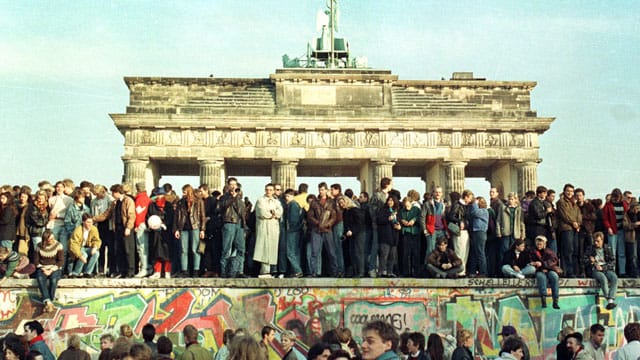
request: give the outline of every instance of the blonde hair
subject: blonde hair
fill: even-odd
[[[97,195],[101,195],[105,194],[107,190],[105,186],[100,184],[96,184],[94,187],[94,193]]]
[[[477,200],[479,208],[487,208],[487,204],[486,199],[480,196],[475,200]]]
[[[68,338],[67,343],[68,348],[75,349],[80,349],[81,340],[80,336],[76,334],[73,334]]]
[[[469,330],[465,329],[462,329],[458,331],[457,336],[457,345],[460,347],[462,347],[465,341],[470,338],[473,337],[473,333]]]
[[[297,336],[296,335],[293,331],[289,330],[286,330],[288,331],[284,331],[281,335],[281,338],[286,338],[294,342],[297,340]]]

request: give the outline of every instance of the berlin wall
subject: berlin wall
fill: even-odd
[[[627,323],[638,320],[640,313],[640,280],[630,279],[623,280],[616,299],[618,306],[611,311],[604,309],[604,299],[596,296],[596,288],[592,280],[561,279],[560,310],[542,309],[534,280],[487,279],[433,280],[428,279],[398,280],[374,279],[295,279],[243,280],[221,279],[119,280],[93,279],[89,280],[61,280],[58,292],[59,301],[55,313],[43,314],[36,284],[18,285],[18,281],[8,281],[0,291],[0,336],[12,331],[20,333],[25,322],[34,319],[43,321],[46,341],[58,354],[66,348],[66,339],[70,334],[79,333],[87,350],[96,358],[99,351],[99,337],[107,332],[118,336],[120,324],[130,324],[141,342],[141,328],[148,323],[154,324],[158,334],[170,336],[179,355],[184,347],[181,331],[188,323],[200,329],[200,343],[215,352],[222,344],[223,329],[243,327],[257,338],[264,324],[274,325],[279,331],[292,330],[300,335],[295,348],[302,357],[324,331],[340,326],[350,327],[358,341],[365,322],[379,319],[391,323],[399,333],[406,331],[438,332],[451,335],[460,327],[471,329],[475,335],[474,351],[477,358],[492,358],[498,356],[501,326],[514,325],[526,341],[533,359],[555,359],[556,336],[562,327],[569,325],[581,332],[597,321],[606,327],[605,341],[611,354],[624,344],[623,329]],[[278,334],[270,351],[283,356]]]

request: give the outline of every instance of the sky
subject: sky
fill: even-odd
[[[131,76],[204,77],[208,76],[266,78],[281,66],[281,55],[300,56],[306,52],[306,43],[316,36],[316,12],[324,7],[325,0],[105,1],[0,1],[0,123],[5,144],[0,152],[0,183],[36,185],[42,179],[54,181],[69,177],[77,182],[86,179],[109,186],[122,180],[123,139],[108,114],[125,112],[129,94],[122,77]],[[366,56],[370,67],[390,70],[401,79],[449,79],[453,71],[473,71],[475,76],[495,80],[532,81],[539,83],[532,93],[532,107],[540,116],[557,118],[540,140],[539,183],[560,190],[567,181],[585,189],[588,197],[602,197],[616,187],[640,194],[640,166],[639,155],[640,115],[637,105],[640,101],[640,1],[502,1],[344,0],[340,2],[339,36],[348,39],[353,56]],[[240,179],[251,197],[259,196],[268,178]],[[399,179],[394,183],[404,194],[411,187],[424,191],[424,184],[417,179]],[[488,183],[477,179],[468,181],[468,186],[478,194],[488,194]],[[197,185],[197,177],[160,179],[180,186],[187,182]],[[355,179],[338,179],[346,187],[359,188]],[[321,179],[306,179],[313,189]]]

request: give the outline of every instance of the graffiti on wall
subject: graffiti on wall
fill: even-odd
[[[621,331],[628,322],[637,321],[640,315],[640,288],[629,288],[619,292],[617,299],[618,307],[610,311],[604,308],[603,298],[597,305],[594,288],[563,289],[560,300],[561,309],[541,309],[539,296],[532,288],[353,288],[287,288],[265,289],[213,288],[183,288],[157,289],[143,288],[85,289],[78,291],[71,288],[59,289],[61,304],[54,314],[42,314],[42,305],[33,289],[0,289],[0,333],[19,332],[24,322],[34,318],[43,321],[48,342],[58,354],[64,349],[68,334],[79,334],[91,354],[99,353],[99,337],[106,333],[117,335],[120,325],[129,323],[139,337],[144,324],[150,323],[155,326],[159,335],[167,335],[179,352],[184,346],[181,331],[188,324],[200,329],[200,344],[214,352],[222,345],[222,332],[228,328],[245,328],[249,334],[259,334],[264,324],[270,324],[281,330],[293,330],[300,337],[295,349],[302,354],[328,330],[340,326],[349,327],[358,341],[362,328],[368,321],[381,320],[389,323],[400,333],[406,331],[421,331],[426,334],[432,333],[453,334],[460,328],[471,329],[475,335],[475,353],[482,357],[492,358],[498,355],[501,326],[514,325],[526,341],[533,359],[539,360],[554,358],[557,333],[566,325],[582,331],[597,321],[605,326],[608,349],[612,352],[625,343]],[[271,351],[283,356],[282,349],[276,340]]]

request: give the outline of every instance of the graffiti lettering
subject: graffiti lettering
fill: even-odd
[[[468,279],[464,283],[470,287],[446,288],[398,287],[394,288],[373,287],[339,288],[213,288],[201,287],[179,288],[87,288],[82,291],[64,284],[58,291],[64,301],[55,314],[41,315],[42,304],[36,290],[29,288],[3,288],[0,292],[0,335],[19,330],[26,319],[40,318],[46,330],[45,337],[56,353],[62,352],[67,337],[73,333],[79,334],[91,354],[99,352],[99,337],[106,333],[117,334],[120,324],[130,324],[138,338],[145,323],[155,324],[158,334],[169,336],[180,353],[185,344],[180,331],[189,323],[200,329],[199,340],[205,348],[215,351],[222,345],[223,329],[244,327],[250,335],[259,335],[262,325],[271,324],[280,331],[293,330],[301,339],[296,346],[303,356],[311,343],[317,342],[323,332],[337,326],[349,327],[358,341],[366,323],[375,320],[386,321],[399,332],[410,331],[435,332],[453,334],[460,328],[469,328],[475,335],[475,350],[482,358],[492,358],[498,355],[500,347],[498,334],[504,325],[514,325],[526,342],[533,360],[553,358],[557,333],[565,326],[570,325],[577,331],[583,331],[596,321],[604,325],[609,358],[623,343],[622,331],[627,323],[640,317],[640,288],[619,288],[615,310],[605,310],[606,300],[603,296],[593,296],[599,292],[591,280],[561,280],[563,284],[579,287],[561,287],[560,304],[562,309],[542,308],[533,279]],[[270,351],[282,356],[280,343],[276,342]]]

